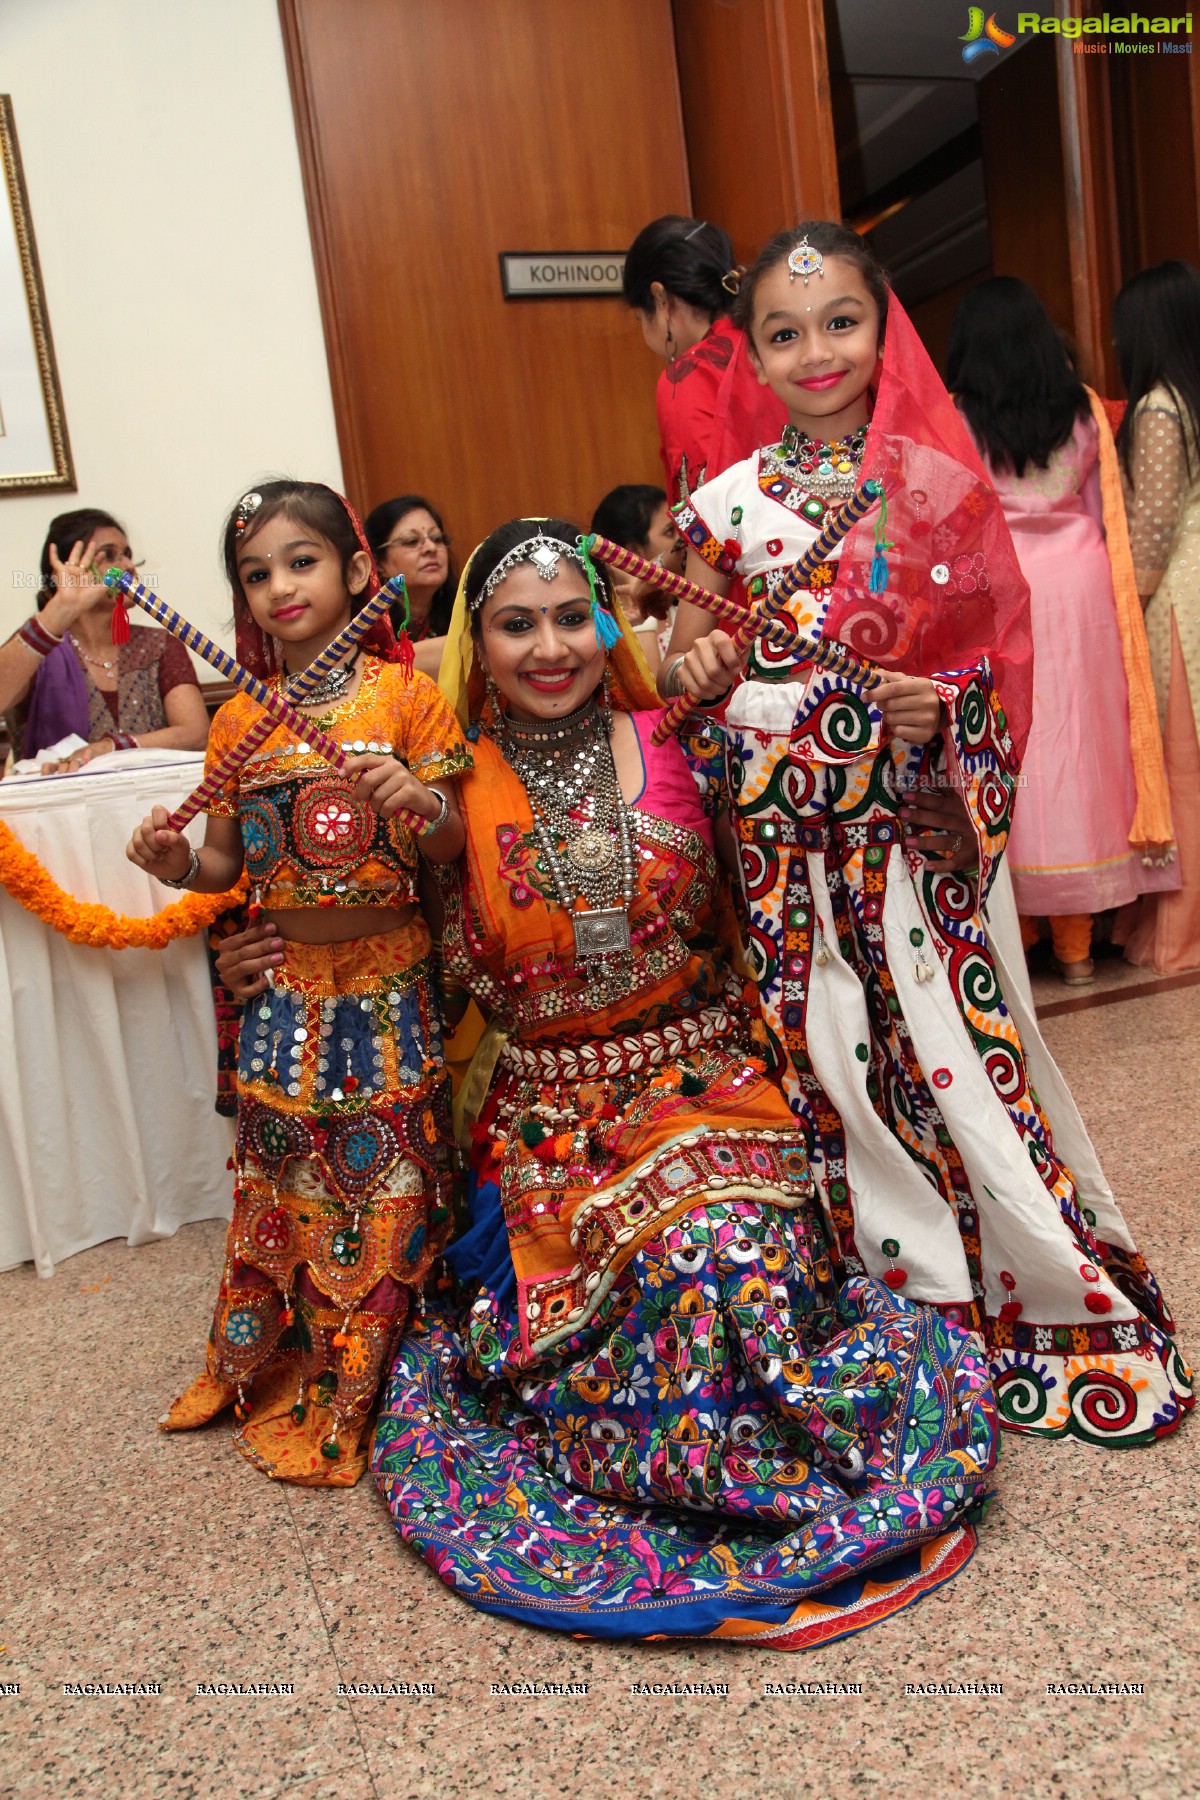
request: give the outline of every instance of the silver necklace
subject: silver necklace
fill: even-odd
[[[82,660],[102,668],[107,671],[113,671],[117,666],[117,659],[110,660],[95,656],[87,652],[72,632],[70,639],[72,645],[78,655]]]
[[[358,657],[357,649],[349,659],[338,664],[307,691],[301,703],[306,706],[321,706],[335,703],[343,697],[351,684]],[[285,667],[280,676],[279,683],[281,691],[285,691],[288,684],[295,677]]]
[[[505,717],[500,727],[502,751],[527,791],[533,816],[534,832],[550,872],[561,907],[571,915],[576,961],[596,987],[596,1004],[612,996],[612,976],[627,971],[632,948],[629,914],[635,890],[633,839],[628,810],[621,794],[610,744],[611,718],[592,701],[578,713],[542,729],[539,722],[514,722]],[[580,895],[588,904],[581,910],[575,906]]]

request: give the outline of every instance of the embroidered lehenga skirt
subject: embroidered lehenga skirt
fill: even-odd
[[[899,1290],[985,1337],[1003,1423],[1011,1429],[1110,1444],[1142,1444],[1175,1430],[1193,1403],[1190,1375],[1172,1340],[1173,1323],[1158,1284],[1133,1241],[1073,1102],[1016,984],[1005,980],[980,915],[980,887],[971,876],[930,872],[906,849],[899,810],[915,774],[960,785],[980,830],[984,876],[1005,839],[1012,788],[1010,747],[987,668],[935,679],[949,718],[950,764],[940,743],[929,750],[879,747],[880,716],[850,685],[833,676],[739,689],[726,721],[755,969],[778,1068],[806,1137],[840,1272],[894,1280]]]
[[[271,989],[246,1004],[240,1037],[234,1210],[204,1372],[164,1416],[164,1429],[188,1429],[235,1405],[234,1443],[256,1466],[274,1478],[312,1485],[351,1485],[365,1467],[365,1439],[378,1387],[429,1266],[450,1228],[451,1131],[427,927],[419,920],[380,936],[321,946],[287,943]]]
[[[539,854],[526,795],[486,742],[463,789],[468,832],[461,891],[448,897],[443,947],[447,967],[503,1019],[510,1036],[473,1135],[471,1228],[447,1253],[472,1302],[462,1313],[430,1312],[405,1330],[384,1392],[371,1465],[399,1530],[458,1595],[487,1610],[578,1635],[710,1637],[796,1649],[856,1630],[926,1594],[966,1562],[996,1449],[995,1412],[986,1370],[974,1339],[871,1279],[841,1284],[834,1274],[802,1135],[777,1084],[766,1078],[753,1023],[718,945],[718,870],[692,785],[656,763],[645,730],[646,796],[631,814],[637,876],[629,969],[594,997],[574,966],[572,925]]]

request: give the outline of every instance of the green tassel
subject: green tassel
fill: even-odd
[[[601,648],[608,651],[619,641],[621,634],[620,627],[602,595],[602,588],[591,554],[591,537],[582,533],[577,541],[577,548],[581,556],[589,584],[591,599],[590,609],[597,641]]]
[[[682,1075],[680,1089],[681,1094],[686,1097],[698,1097],[706,1091],[706,1084],[698,1075],[688,1070]]]
[[[530,1120],[522,1124],[520,1128],[521,1140],[525,1146],[532,1149],[537,1147],[549,1134],[545,1126],[538,1121]]]

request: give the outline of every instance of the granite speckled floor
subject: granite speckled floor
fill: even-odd
[[[948,1787],[972,1796],[1179,1800],[1200,1794],[1195,1698],[1200,1639],[1199,1419],[1151,1450],[1101,1452],[1076,1443],[1006,1439],[994,1504],[973,1563],[948,1587],[868,1633],[804,1656],[707,1646],[578,1643],[489,1618],[456,1601],[397,1539],[369,1482],[346,1494],[270,1485],[233,1453],[223,1427],[185,1438],[163,1439],[153,1422],[196,1365],[224,1233],[212,1222],[135,1251],[113,1242],[72,1259],[47,1283],[26,1270],[0,1275],[8,1433],[0,1474],[1,1683],[21,1686],[0,1696],[0,1795],[186,1800],[289,1796],[302,1800],[450,1800],[481,1794],[539,1800],[735,1792],[760,1797],[922,1796]],[[1116,1002],[1054,1016],[1062,985],[1037,981],[1048,1040],[1068,1076],[1133,1228],[1174,1303],[1184,1347],[1199,1362],[1200,1027],[1195,986],[1142,993],[1138,972],[1103,966],[1097,991]],[[490,1694],[492,1682],[587,1682],[587,1696],[518,1700]],[[634,1696],[633,1682],[728,1682],[727,1699]],[[161,1682],[158,1697],[70,1697],[64,1683]],[[338,1685],[391,1681],[435,1684],[433,1697],[339,1696]],[[291,1696],[198,1696],[198,1682],[293,1683]],[[765,1683],[860,1683],[855,1694],[770,1696]],[[905,1694],[906,1683],[986,1683],[1003,1691],[953,1697]],[[1054,1683],[1141,1683],[1140,1694],[1048,1693]]]

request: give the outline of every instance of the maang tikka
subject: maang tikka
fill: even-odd
[[[824,279],[823,255],[819,250],[811,246],[806,235],[788,256],[787,266],[790,280],[794,281],[797,275],[802,276],[806,287],[811,276],[815,274]]]

